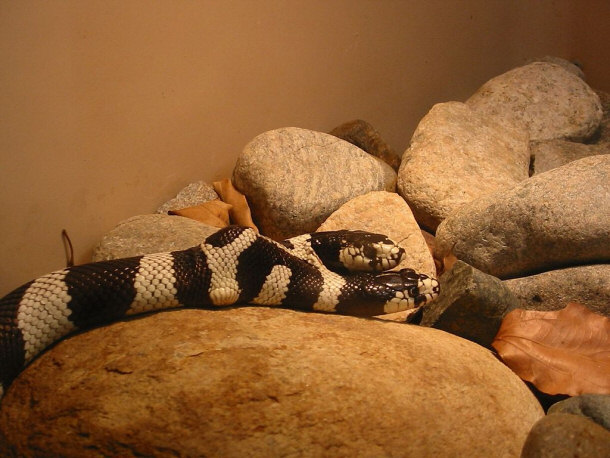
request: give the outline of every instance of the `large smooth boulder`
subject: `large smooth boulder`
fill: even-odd
[[[451,253],[479,270],[501,278],[518,277],[549,270],[581,264],[604,263],[610,262],[610,155],[600,155],[585,158],[535,176],[524,181],[507,191],[485,196],[463,206],[451,215],[439,226],[436,236],[436,256],[443,258]]]
[[[534,62],[527,65],[513,69],[490,80],[481,86],[466,102],[473,109],[486,116],[504,124],[519,126],[528,132],[531,140],[547,140],[559,138],[577,141],[585,140],[592,136],[599,127],[602,117],[602,109],[599,97],[580,77],[556,64],[547,62]]]
[[[5,437],[3,454],[76,457],[93,453],[100,456],[488,456],[518,457],[530,427],[544,415],[541,407],[522,381],[490,352],[477,345],[438,330],[378,320],[298,312],[279,309],[249,307],[220,310],[182,310],[125,321],[64,340],[29,366],[7,391],[0,412],[0,429]]]
[[[183,250],[200,244],[210,235],[220,229],[185,217],[162,214],[147,214],[135,216],[121,222],[104,236],[95,248],[92,257],[92,261],[98,261],[137,256],[153,253]]]
[[[334,211],[353,197],[377,190],[394,191],[396,181],[396,173],[388,164],[353,145],[332,135],[299,128],[292,127],[273,130],[259,135],[248,144],[238,158],[233,174],[233,182],[238,190],[245,194],[251,207],[253,218],[263,234],[279,240],[314,231]]]
[[[410,146],[403,155],[398,175],[398,190],[412,209],[418,222],[432,231],[452,212],[464,204],[484,195],[509,188],[528,177],[529,157],[528,137],[523,131],[498,124],[460,102],[449,102],[435,105],[420,122],[411,140]]]

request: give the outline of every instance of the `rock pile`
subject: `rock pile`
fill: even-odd
[[[373,127],[361,120],[344,124],[328,134],[297,128],[282,128],[263,133],[249,143],[239,157],[231,180],[246,195],[261,233],[277,240],[316,230],[359,229],[388,234],[407,250],[407,264],[428,275],[457,256],[453,269],[440,275],[441,297],[408,317],[410,325],[262,308],[174,312],[121,323],[69,339],[38,359],[13,385],[6,396],[0,418],[6,450],[18,454],[33,450],[76,456],[93,448],[101,454],[254,455],[363,455],[520,456],[542,456],[560,446],[574,454],[610,450],[608,397],[578,400],[545,417],[523,383],[488,352],[505,314],[516,308],[555,310],[577,301],[596,313],[610,315],[610,95],[589,89],[579,68],[561,59],[545,57],[492,79],[465,102],[436,104],[422,120],[400,162]],[[185,248],[197,244],[216,228],[167,214],[139,216],[121,224],[103,239],[94,256],[101,259]],[[160,214],[179,206],[190,207],[217,198],[204,183],[193,183],[160,209]],[[435,245],[434,260],[424,237]]]

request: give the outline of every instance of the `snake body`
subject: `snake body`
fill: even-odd
[[[186,250],[104,261],[76,266],[53,272],[33,280],[18,288],[0,300],[0,395],[29,363],[48,347],[69,334],[112,322],[130,316],[179,306],[190,307],[223,306],[244,303],[364,316],[371,316],[399,311],[422,305],[438,295],[439,288],[437,280],[405,268],[397,272],[377,272],[396,267],[404,251],[384,236],[358,231],[338,231],[307,234],[279,243],[258,234],[250,228],[231,226],[211,235],[202,244]],[[348,273],[349,269],[361,272]]]

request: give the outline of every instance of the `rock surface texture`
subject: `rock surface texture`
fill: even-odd
[[[573,142],[562,140],[549,140],[551,141],[535,142],[531,143],[531,158],[530,171],[532,175],[538,174],[561,166],[578,159],[590,156],[604,154],[610,154],[610,143],[592,144],[586,144]]]
[[[405,249],[405,256],[400,264],[394,270],[405,268],[410,268],[435,278],[437,277],[434,261],[423,235],[408,206],[398,194],[381,191],[374,191],[355,198],[346,203],[330,215],[328,219],[316,231],[331,231],[344,229],[355,230],[361,230],[384,234]]]
[[[529,434],[521,455],[522,458],[570,458],[581,457],[610,458],[610,431],[588,419],[576,415],[558,414],[552,414],[546,416],[537,423]]]
[[[596,313],[610,317],[610,264],[593,264],[595,265],[580,266],[548,271],[535,275],[507,280],[503,283],[520,299],[520,308],[531,310],[559,310],[571,302],[580,303]]]
[[[578,415],[586,417],[594,421],[610,431],[610,395],[596,394],[583,394],[585,395],[575,396],[556,403],[551,406],[548,411],[549,414],[561,413],[568,414]]]
[[[610,236],[608,223],[610,219],[610,155],[600,155],[582,159],[538,175],[526,180],[507,191],[485,196],[461,207],[439,226],[436,236],[436,255],[442,258],[452,252],[460,259],[485,272],[501,278],[518,277],[553,269],[581,264],[605,263],[610,262]]]
[[[332,135],[299,128],[283,128],[261,134],[248,144],[238,158],[233,174],[233,182],[238,190],[245,194],[251,206],[253,218],[263,234],[279,240],[314,231],[334,211],[353,197],[377,190],[394,191],[396,181],[396,173],[388,164],[353,145]]]
[[[98,261],[136,256],[153,253],[180,250],[186,249],[197,245],[219,229],[184,217],[159,214],[151,214],[132,217],[120,223],[103,237],[94,250],[92,261]]]
[[[216,193],[211,185],[203,181],[199,181],[191,183],[181,190],[176,196],[176,197],[166,202],[157,209],[157,213],[167,214],[171,210],[177,210],[196,206],[211,200],[218,199],[218,194]]]
[[[381,136],[374,127],[365,121],[361,120],[355,120],[342,124],[328,133],[351,143],[370,154],[381,159],[389,165],[396,171],[400,164],[400,156],[383,140]]]
[[[398,190],[412,209],[418,222],[433,231],[452,211],[481,196],[511,187],[528,177],[529,157],[528,137],[523,131],[498,124],[460,102],[450,102],[435,105],[420,122],[411,140],[410,146],[404,153],[398,175]]]
[[[598,95],[579,77],[556,64],[545,62],[536,62],[511,70],[488,81],[473,95],[466,102],[470,107],[485,116],[494,119],[503,124],[507,124],[524,128],[529,134],[531,140],[547,140],[559,138],[577,141],[583,141],[592,136],[599,127],[602,117],[602,108]]]
[[[240,308],[224,310],[182,310],[149,316],[104,327],[63,341],[37,360],[17,379],[5,395],[0,413],[0,428],[6,437],[3,453],[26,454],[34,450],[45,456],[81,456],[92,453],[102,456],[481,456],[518,457],[530,427],[543,416],[541,407],[520,379],[482,347],[440,331],[396,323],[265,308]]]
[[[477,343],[491,349],[491,344],[499,329],[505,315],[512,310],[519,307],[520,303],[516,296],[498,279],[475,269],[464,262],[458,261],[450,271],[446,272],[440,277],[441,295],[433,302],[423,306],[414,314],[409,316],[408,321],[422,325],[440,329]]]

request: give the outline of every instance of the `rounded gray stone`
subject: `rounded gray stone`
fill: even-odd
[[[188,218],[159,214],[146,214],[132,217],[123,221],[103,237],[94,250],[92,261],[98,261],[137,256],[153,253],[183,250],[197,245],[210,235],[219,229]]]
[[[505,284],[519,299],[521,303],[520,307],[529,310],[557,310],[561,309],[571,302],[576,302],[585,306],[593,312],[610,317],[610,264],[594,264],[596,265],[579,266],[553,270],[530,276],[506,280]]]
[[[580,415],[590,419],[609,430],[610,430],[610,394],[584,394],[579,396],[575,396],[556,403],[551,406],[548,411],[549,414],[563,413],[567,414]]]
[[[199,181],[191,183],[181,190],[176,196],[176,197],[166,202],[157,209],[157,213],[166,214],[172,210],[178,210],[199,205],[205,202],[220,198],[211,185],[203,181]]]
[[[246,195],[251,207],[254,220],[263,234],[279,240],[314,231],[334,211],[353,197],[377,190],[394,191],[396,181],[396,173],[388,164],[353,145],[332,135],[294,127],[288,127],[265,132],[252,140],[239,156],[233,174],[233,182],[238,190]]]
[[[560,138],[578,141],[587,139],[593,135],[599,126],[602,118],[602,107],[598,96],[581,78],[556,64],[545,62],[534,62],[527,65],[513,69],[488,81],[471,96],[466,102],[470,107],[484,115],[506,124],[519,126],[527,130],[531,140],[546,140]]]
[[[435,105],[420,122],[411,140],[410,146],[403,155],[397,182],[399,194],[408,202],[418,222],[432,231],[452,212],[464,204],[484,195],[512,187],[520,181],[528,178],[529,158],[528,136],[521,130],[498,124],[460,102],[449,102]]]
[[[562,414],[553,414],[546,416],[536,423],[528,435],[521,454],[521,458],[570,458],[581,457],[610,458],[610,432],[601,426],[586,418],[574,415]]]
[[[518,277],[569,266],[610,262],[610,154],[584,158],[525,180],[509,190],[485,196],[461,207],[440,224],[436,236],[436,255],[442,258],[452,253],[460,259],[482,271],[501,278]]]

